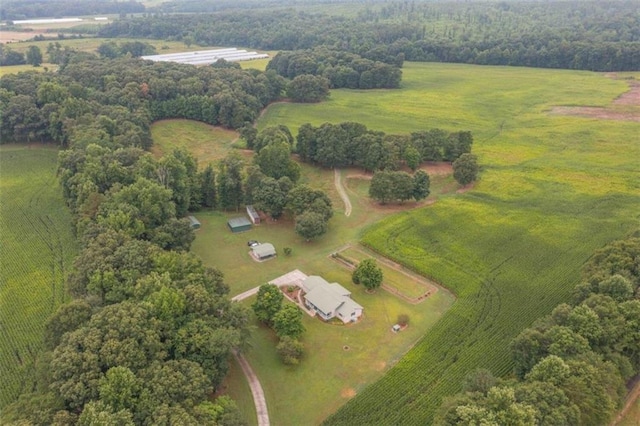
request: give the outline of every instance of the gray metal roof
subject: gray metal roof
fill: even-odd
[[[304,296],[307,300],[325,314],[332,314],[343,302],[343,297],[336,295],[328,286],[317,286]]]
[[[276,252],[275,248],[272,244],[268,243],[262,243],[258,245],[253,247],[252,246],[252,251],[260,258],[271,256],[275,256]]]
[[[312,304],[325,314],[336,313],[342,313],[343,317],[348,318],[352,315],[350,314],[357,309],[362,309],[364,308],[350,298],[351,292],[346,289],[338,283],[329,283],[321,277],[317,276],[309,276],[302,282],[302,286],[306,294],[304,297]]]
[[[238,217],[229,219],[227,224],[233,228],[245,226],[249,225],[250,226],[252,224],[250,220],[243,216],[244,217]]]

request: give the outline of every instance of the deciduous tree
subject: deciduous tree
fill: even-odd
[[[377,264],[375,260],[369,258],[361,261],[353,272],[352,277],[353,282],[357,284],[362,284],[369,290],[374,290],[381,286],[383,279],[383,273],[381,268]]]
[[[478,175],[479,168],[475,154],[465,153],[453,162],[453,174],[456,181],[462,185],[466,185],[476,180]]]
[[[297,306],[290,304],[285,304],[276,314],[273,319],[273,327],[277,335],[281,338],[287,336],[296,339],[302,335],[305,329],[302,323],[303,313]]]
[[[263,284],[259,289],[256,300],[252,305],[253,310],[258,320],[268,325],[272,325],[275,317],[282,307],[282,302],[284,297],[277,286],[272,284]]]

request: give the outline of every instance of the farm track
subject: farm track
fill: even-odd
[[[352,205],[349,197],[343,185],[342,184],[341,173],[340,169],[334,168],[334,182],[336,189],[342,200],[345,206],[345,216],[350,217],[352,210]]]

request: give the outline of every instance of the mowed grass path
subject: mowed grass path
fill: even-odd
[[[0,370],[2,378],[0,389],[0,408],[17,398],[20,393],[32,391],[35,358],[42,348],[44,324],[48,318],[65,299],[64,278],[77,251],[72,229],[71,216],[63,201],[61,191],[55,176],[57,161],[57,149],[40,146],[14,146],[0,146]]]
[[[557,304],[569,300],[572,288],[579,282],[580,267],[594,250],[640,226],[640,181],[638,170],[640,123],[548,115],[554,105],[606,106],[627,89],[626,84],[595,73],[554,70],[406,63],[401,90],[353,91],[333,91],[328,102],[310,105],[276,104],[265,113],[259,127],[283,123],[296,130],[303,123],[354,121],[365,123],[369,128],[390,133],[403,133],[436,127],[448,130],[471,130],[475,137],[474,149],[483,168],[479,183],[469,193],[439,199],[433,206],[394,215],[369,228],[362,238],[364,243],[399,262],[450,287],[459,298],[441,321],[381,380],[363,390],[327,421],[331,424],[429,424],[443,396],[458,391],[464,374],[477,367],[489,368],[499,375],[509,374],[512,367],[508,346],[511,339],[540,316],[549,313]]]

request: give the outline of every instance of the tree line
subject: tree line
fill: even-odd
[[[117,14],[140,13],[146,11],[143,4],[134,0],[120,1],[115,1],[103,0],[92,2],[87,2],[79,0],[36,0],[31,2],[15,1],[4,2],[0,12],[0,20],[21,20],[33,18],[41,18],[90,15],[99,14]]]
[[[445,399],[436,417],[435,424],[447,425],[498,424],[552,424],[595,425],[608,424],[621,405],[626,393],[625,383],[640,372],[640,301],[638,297],[640,286],[640,238],[633,236],[624,240],[616,241],[597,251],[583,267],[583,281],[575,288],[573,302],[557,306],[551,314],[536,321],[533,326],[521,332],[511,343],[515,379],[496,379],[488,370],[478,370],[468,375],[463,384],[463,392]]]
[[[357,166],[367,171],[386,170],[398,170],[404,165],[415,171],[421,163],[428,161],[454,161],[463,154],[471,151],[474,136],[468,131],[447,132],[441,129],[431,129],[412,133],[408,135],[394,135],[368,129],[364,124],[352,122],[343,122],[337,124],[325,123],[317,127],[307,123],[300,126],[296,141],[296,151],[301,160],[325,167],[334,167]]]
[[[241,12],[223,12],[212,15],[165,15],[161,14],[117,21],[100,29],[99,35],[103,37],[137,37],[183,39],[187,38],[202,46],[235,45],[267,50],[301,50],[323,46],[336,50],[356,54],[366,59],[395,65],[399,60],[452,62],[608,71],[636,70],[640,59],[640,36],[636,30],[640,24],[634,1],[574,1],[556,2],[441,2],[433,3],[399,2],[362,6],[356,17],[332,15],[329,8],[318,8],[322,12],[313,13],[290,10],[248,10]]]
[[[356,54],[323,47],[287,52],[280,52],[268,63],[266,70],[274,70],[281,76],[291,79],[306,74],[323,76],[329,80],[331,88],[369,89],[378,88],[398,88],[401,80],[401,71],[404,55],[399,55],[395,64],[392,65],[363,58]]]

